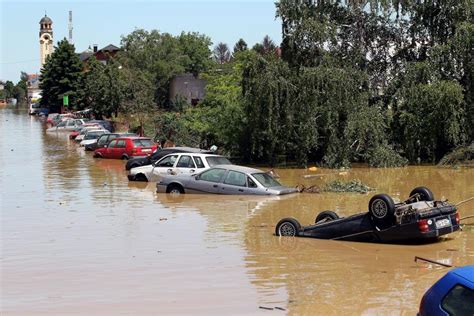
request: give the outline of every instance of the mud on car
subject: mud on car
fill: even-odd
[[[434,239],[453,232],[459,230],[459,213],[454,205],[445,201],[435,201],[432,191],[425,187],[418,187],[411,191],[409,198],[405,201],[400,203],[394,203],[393,199],[387,194],[377,194],[370,199],[368,206],[368,212],[361,213],[341,218],[333,211],[324,211],[318,214],[314,225],[302,226],[295,218],[285,218],[279,221],[275,229],[275,235],[280,236],[290,236],[309,237],[325,239],[370,242],[380,242],[391,243]]]

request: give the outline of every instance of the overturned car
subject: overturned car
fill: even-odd
[[[279,221],[275,230],[276,236],[295,236],[339,240],[369,242],[378,242],[393,243],[435,239],[443,235],[459,230],[459,214],[454,205],[445,201],[435,201],[432,191],[425,187],[418,187],[413,190],[406,201],[399,203],[394,203],[393,199],[387,194],[379,194],[372,197],[369,203],[369,211],[367,212],[341,218],[333,211],[322,211],[316,218],[314,225],[302,226],[295,218],[285,218]]]

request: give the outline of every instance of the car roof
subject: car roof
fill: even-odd
[[[216,168],[232,170],[235,171],[240,172],[253,174],[254,173],[263,173],[263,171],[258,169],[243,166],[235,165],[217,165],[212,167],[212,168]]]
[[[204,149],[189,147],[165,147],[167,148],[162,148],[163,151],[173,151],[185,153],[212,153],[212,151]]]
[[[136,140],[139,139],[151,140],[151,138],[147,137],[131,136],[122,136],[124,137],[120,137],[116,138],[117,140],[126,139]]]
[[[471,266],[466,266],[457,268],[450,271],[449,273],[454,274],[465,279],[473,284],[474,284],[474,265],[469,265]]]
[[[224,156],[216,154],[203,153],[187,152],[171,152],[173,153],[168,153],[164,156],[163,157],[174,155],[188,155],[190,154],[194,156],[203,157],[224,157]]]

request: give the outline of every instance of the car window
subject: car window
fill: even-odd
[[[442,307],[451,315],[474,315],[474,291],[465,287],[461,285],[457,284],[450,291],[444,298],[442,301]]]
[[[195,162],[197,166],[197,168],[205,168],[205,166],[201,158],[202,157],[194,156],[193,157]]]
[[[211,169],[204,172],[199,175],[198,178],[200,180],[212,182],[220,182],[222,178],[226,171],[225,169],[215,168],[213,169]]]
[[[163,159],[157,162],[155,166],[158,167],[173,167],[178,157],[178,155],[172,155],[170,156],[164,157]]]
[[[135,147],[152,147],[154,145],[152,141],[149,139],[134,139],[133,142]]]
[[[181,156],[178,162],[177,167],[188,168],[195,168],[195,165],[191,157],[191,156],[184,155],[182,156]]]
[[[66,122],[61,122],[56,126],[59,127],[64,127],[66,124]]]
[[[86,140],[98,139],[103,133],[104,132],[99,131],[97,132],[88,132],[84,138]]]
[[[117,143],[116,148],[125,148],[126,146],[126,141],[122,139],[123,140],[117,140]]]
[[[108,136],[106,135],[101,135],[103,136],[99,137],[98,142],[97,141],[98,146],[102,146],[106,144],[108,139]]]
[[[68,120],[67,122],[67,126],[75,126],[76,125],[74,120]]]
[[[240,186],[246,186],[246,175],[243,173],[230,170],[227,175],[224,181],[225,184]]]
[[[225,165],[232,164],[227,158],[218,156],[209,156],[211,157],[206,157],[206,160],[209,166],[212,167],[218,165]]]
[[[117,143],[117,142],[118,141],[114,140],[110,142],[108,146],[110,148],[115,148]]]
[[[251,175],[259,182],[259,183],[265,187],[272,187],[281,186],[281,184],[268,174],[266,173],[255,173]]]
[[[258,187],[256,183],[249,177],[247,177],[247,184],[249,188],[256,188]]]

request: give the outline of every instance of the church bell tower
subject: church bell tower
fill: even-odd
[[[46,60],[46,57],[52,53],[54,48],[53,45],[53,35],[52,26],[53,22],[46,14],[39,22],[40,26],[39,38],[40,44],[40,68],[42,68]]]

